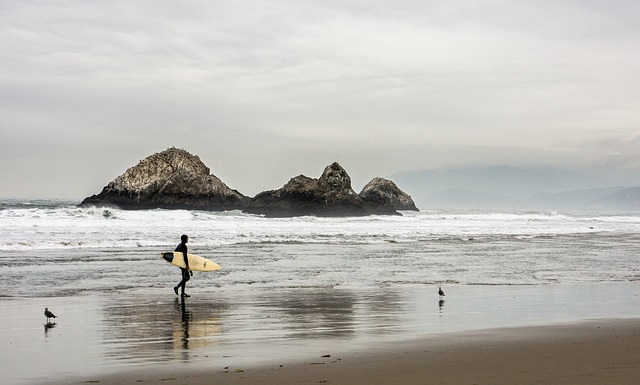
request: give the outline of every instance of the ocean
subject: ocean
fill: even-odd
[[[0,368],[7,383],[24,384],[97,381],[103,373],[178,363],[183,369],[245,367],[263,363],[282,363],[353,350],[376,349],[396,341],[464,331],[562,323],[605,318],[640,318],[640,213],[501,212],[426,210],[395,216],[375,216],[352,218],[268,218],[236,212],[218,212],[157,210],[127,211],[110,208],[78,208],[77,202],[45,200],[0,200],[0,343]],[[223,267],[219,272],[196,272],[187,285],[188,299],[181,301],[172,291],[180,279],[180,270],[162,259],[161,252],[174,250],[182,234],[189,234],[189,252],[214,260]],[[45,323],[44,306],[58,315],[51,326]],[[447,296],[439,298],[437,288],[443,287]]]
[[[78,208],[76,202],[3,200],[0,205],[0,295],[12,297],[65,296],[86,292],[108,292],[141,288],[163,288],[176,279],[178,269],[161,260],[160,252],[174,250],[183,233],[190,236],[189,252],[212,259],[224,268],[218,273],[198,273],[192,283],[220,291],[266,290],[275,288],[344,287],[373,288],[408,285],[537,285],[555,283],[624,281],[640,281],[640,214],[616,213],[500,212],[461,212],[441,211],[403,212],[401,216],[375,216],[351,218],[328,218],[306,217],[275,219],[235,212],[219,212],[157,210],[127,211],[110,208]]]

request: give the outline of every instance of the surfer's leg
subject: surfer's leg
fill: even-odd
[[[174,291],[178,294],[177,292],[177,288],[181,288],[181,295],[185,297],[185,290],[187,281],[190,279],[189,275],[189,271],[185,269],[181,269],[182,277],[182,279]]]
[[[179,295],[178,290],[180,287],[183,294],[184,292],[184,286],[186,282],[185,281],[185,276],[184,269],[181,268],[181,280],[178,284],[178,285],[174,287],[174,293],[175,291],[176,295]]]
[[[187,297],[190,296],[185,293],[186,285],[190,278],[189,276],[189,272],[187,271],[186,270],[183,279],[181,295]]]

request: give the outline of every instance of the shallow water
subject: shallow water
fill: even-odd
[[[419,284],[507,285],[591,282],[640,281],[640,234],[597,233],[560,235],[523,239],[504,237],[467,240],[453,239],[399,243],[339,244],[297,243],[268,243],[224,245],[204,248],[193,241],[190,251],[211,258],[222,266],[222,270],[208,273],[196,272],[188,287],[199,290],[211,288],[231,292],[296,288],[377,288]],[[0,257],[0,283],[2,295],[23,297],[63,296],[144,288],[171,289],[180,279],[179,270],[160,258],[160,253],[173,248],[168,246],[164,248],[71,248],[63,250],[20,250],[2,251]]]

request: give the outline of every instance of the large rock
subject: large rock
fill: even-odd
[[[395,210],[408,210],[419,211],[411,197],[411,196],[400,190],[394,182],[380,177],[376,177],[367,184],[359,194],[361,198],[367,201],[390,204]]]
[[[214,175],[210,175],[210,171],[199,158],[182,149],[170,148],[162,152],[154,154],[144,159],[104,187],[101,193],[84,199],[80,206],[114,206],[124,209],[151,209],[155,208],[176,209],[190,209],[218,211],[242,209],[249,203],[249,198],[230,188]]]
[[[271,217],[286,217],[310,215],[323,217],[381,215],[400,215],[389,202],[366,200],[359,196],[351,187],[351,179],[345,170],[336,162],[326,167],[322,175],[318,180],[301,175],[293,178],[280,189],[262,192],[255,196],[244,211],[249,213],[260,214]]]

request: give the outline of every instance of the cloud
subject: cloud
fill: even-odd
[[[526,154],[554,154],[555,162],[592,162],[601,155],[637,157],[634,147],[619,144],[638,130],[639,46],[638,5],[631,1],[594,1],[572,2],[532,1],[389,2],[375,1],[254,1],[178,2],[29,1],[0,3],[3,19],[0,23],[0,151],[5,165],[0,170],[16,177],[42,164],[59,164],[72,169],[77,178],[71,186],[75,191],[101,173],[105,180],[131,166],[131,162],[175,144],[210,160],[209,166],[235,180],[240,189],[259,192],[270,179],[282,179],[325,167],[315,162],[347,161],[362,176],[473,161],[523,162]],[[249,177],[248,169],[258,169],[265,178]],[[600,143],[596,151],[584,143]]]

